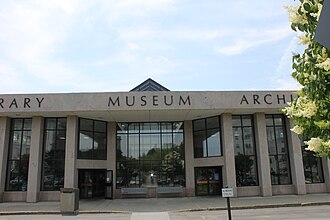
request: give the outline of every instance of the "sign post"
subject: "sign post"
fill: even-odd
[[[231,213],[230,201],[230,197],[231,197],[235,196],[233,194],[233,188],[229,188],[227,185],[226,188],[222,188],[222,197],[227,199],[227,203],[228,217],[229,220],[232,220]]]

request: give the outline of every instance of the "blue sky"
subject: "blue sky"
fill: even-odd
[[[295,4],[294,0],[237,0],[233,1],[215,0],[51,0],[0,0],[0,93],[30,93],[128,91],[148,78],[151,78],[173,91],[271,90],[278,89],[297,89],[298,85],[291,77],[291,61],[292,53],[301,50],[295,32],[291,31],[284,5]]]

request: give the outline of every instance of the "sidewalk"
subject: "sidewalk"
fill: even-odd
[[[123,213],[139,212],[188,211],[222,210],[225,210],[227,206],[226,199],[218,196],[213,196],[211,197],[191,197],[169,198],[130,199],[104,200],[105,199],[91,200],[80,200],[79,208],[79,213],[114,213],[118,212]],[[232,209],[252,209],[261,208],[284,207],[291,206],[324,205],[330,205],[330,194],[325,193],[323,194],[293,195],[285,195],[269,197],[249,197],[231,198],[231,205]],[[0,203],[0,215],[27,214],[60,214],[60,206],[59,202],[40,202],[36,203],[16,202],[7,202],[3,203]]]

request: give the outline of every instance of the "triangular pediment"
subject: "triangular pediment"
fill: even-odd
[[[131,90],[131,92],[135,92],[152,91],[170,91],[170,90],[158,83],[150,78],[149,78]]]

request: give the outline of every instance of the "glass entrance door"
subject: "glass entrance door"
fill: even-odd
[[[219,195],[221,194],[222,182],[222,178],[221,167],[200,167],[195,169],[196,196],[209,195]]]
[[[105,197],[105,170],[79,170],[78,177],[79,181],[78,186],[80,190],[80,198],[82,198]]]

